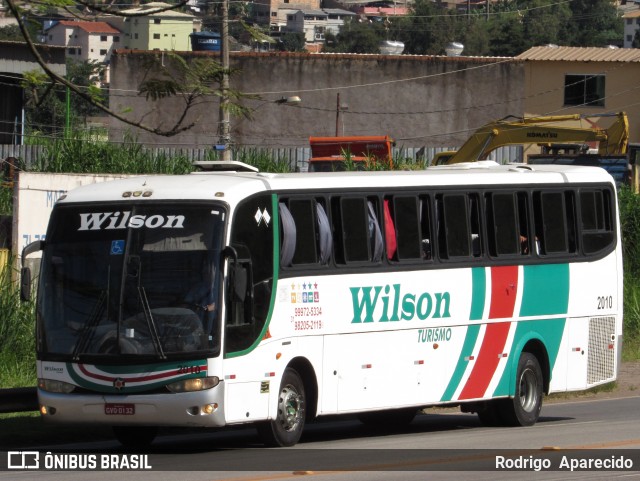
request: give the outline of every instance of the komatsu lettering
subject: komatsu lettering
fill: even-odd
[[[410,293],[402,294],[400,284],[393,285],[362,287],[354,287],[350,288],[352,299],[354,316],[351,323],[385,322],[405,320],[412,320],[416,317],[421,320],[429,318],[450,318],[450,292],[434,293],[433,294],[426,292],[419,294]]]
[[[185,215],[171,215],[165,216],[157,214],[149,216],[145,215],[131,215],[130,211],[123,212],[83,213],[80,214],[80,226],[77,231],[100,230],[108,230],[132,228],[136,229],[146,227],[151,229],[160,228],[182,229],[184,227]]]

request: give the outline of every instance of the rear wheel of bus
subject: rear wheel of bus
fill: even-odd
[[[536,423],[539,417],[542,405],[543,397],[543,377],[539,362],[535,355],[524,351],[519,358],[516,380],[515,393],[513,398],[504,400],[504,409],[501,410],[501,417],[506,425],[513,426],[530,426]]]
[[[276,419],[268,422],[259,424],[258,431],[265,445],[270,446],[279,447],[293,446],[298,442],[304,429],[306,413],[305,394],[303,383],[297,371],[291,368],[287,368],[284,373],[279,390]]]
[[[489,427],[502,426],[531,426],[537,422],[541,409],[543,397],[543,377],[538,359],[531,353],[523,352],[519,360],[516,376],[516,390],[513,398],[489,400],[481,403],[477,408],[477,414],[482,424]]]

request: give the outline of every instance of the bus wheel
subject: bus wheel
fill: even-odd
[[[304,386],[298,373],[293,369],[287,368],[284,373],[279,391],[276,420],[258,424],[258,431],[264,443],[268,446],[278,446],[283,447],[295,445],[299,440],[302,434],[305,422],[306,411]]]
[[[483,402],[481,407],[478,408],[477,413],[479,419],[482,425],[488,427],[493,427],[502,426],[506,423],[503,419],[502,410],[507,409],[504,405],[504,400],[500,399]]]
[[[531,426],[537,422],[541,409],[543,397],[543,378],[541,369],[537,358],[531,353],[523,352],[519,358],[516,380],[516,391],[513,399],[506,400],[501,416],[507,425],[514,426]]]
[[[157,435],[158,429],[157,427],[145,426],[113,426],[113,431],[116,438],[124,447],[145,447],[151,444]]]

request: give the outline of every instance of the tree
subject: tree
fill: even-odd
[[[45,132],[49,134],[55,134],[65,128],[68,116],[71,125],[75,126],[81,123],[85,123],[88,116],[97,115],[101,112],[95,105],[78,96],[70,96],[67,103],[67,88],[48,82],[45,75],[37,71],[24,73],[24,79],[22,83],[25,88],[25,108],[28,124],[33,132]],[[95,62],[67,60],[65,79],[86,90],[91,90],[94,97],[99,98],[106,105],[108,100],[104,91],[97,86],[104,68],[102,64]]]
[[[623,24],[618,15],[616,7],[610,0],[572,0],[569,5],[572,12],[571,21],[566,28],[569,33],[569,43],[574,46],[588,46],[603,47],[613,43],[617,43],[623,36]]]
[[[9,41],[23,41],[23,36],[18,25],[8,25],[0,28],[0,40]]]
[[[278,45],[279,50],[293,52],[301,52],[305,51],[305,38],[303,33],[299,32],[288,32],[283,34],[280,38]]]
[[[325,51],[329,52],[354,53],[379,53],[380,44],[384,37],[384,28],[382,24],[378,22],[361,22],[357,20],[347,19],[341,28],[339,33],[334,37],[328,34],[326,36]]]
[[[47,79],[37,76],[25,77],[24,88],[34,91],[42,88],[51,89],[58,85],[70,90],[71,94],[87,102],[103,112],[127,124],[161,136],[172,136],[189,129],[197,122],[187,115],[195,106],[205,101],[212,95],[227,99],[226,106],[233,114],[246,114],[246,110],[235,101],[241,97],[240,93],[230,89],[214,88],[211,84],[232,73],[228,68],[223,68],[220,63],[210,58],[205,59],[199,58],[189,63],[172,54],[172,62],[162,62],[159,57],[154,60],[154,66],[149,67],[148,74],[138,88],[150,101],[156,102],[169,97],[178,97],[184,99],[184,109],[171,125],[166,127],[146,124],[143,115],[138,121],[122,113],[110,110],[99,90],[74,83],[72,79],[65,78],[50,69],[37,50],[33,35],[26,26],[24,18],[28,14],[18,4],[17,0],[5,0],[10,12],[17,20],[19,29],[35,60],[44,71]],[[173,5],[163,6],[141,13],[125,14],[97,0],[40,0],[35,6],[44,9],[54,6],[72,7],[77,5],[98,13],[129,17],[143,16],[183,7],[189,0],[180,0]]]

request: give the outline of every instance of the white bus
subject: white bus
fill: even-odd
[[[298,443],[306,421],[325,415],[356,414],[365,422],[409,422],[421,408],[438,405],[459,405],[488,425],[531,425],[538,421],[544,394],[590,388],[616,379],[622,336],[622,262],[615,183],[602,168],[505,165],[483,162],[411,172],[357,172],[298,174],[235,172],[130,178],[75,189],[56,202],[45,239],[26,247],[22,257],[43,250],[37,302],[37,366],[39,403],[42,417],[51,422],[109,424],[123,444],[150,443],[160,425],[217,427],[255,423],[267,445],[288,446]],[[29,274],[25,267],[23,280],[28,288]]]

